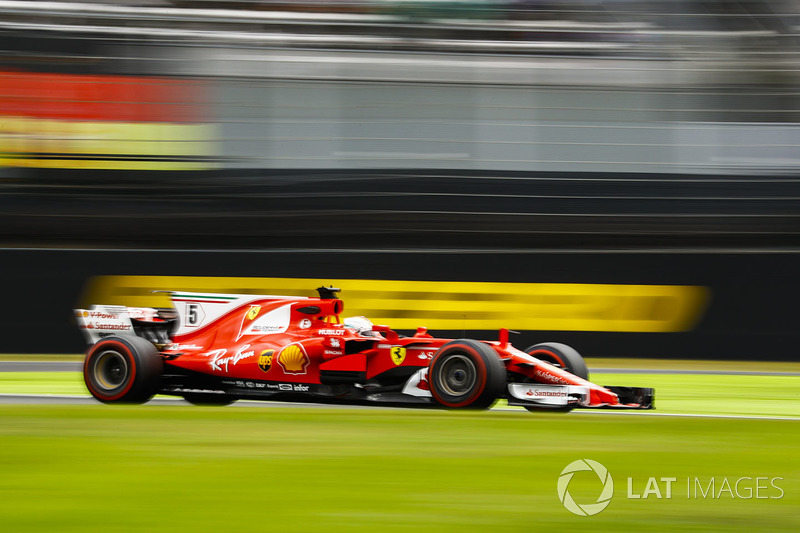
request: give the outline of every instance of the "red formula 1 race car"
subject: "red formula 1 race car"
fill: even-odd
[[[90,344],[84,364],[84,380],[93,397],[103,402],[140,403],[157,394],[178,395],[195,404],[224,405],[240,399],[401,404],[480,409],[488,408],[498,399],[533,410],[567,411],[576,408],[612,408],[653,409],[653,389],[633,387],[602,387],[589,382],[585,361],[574,349],[559,343],[539,343],[522,352],[508,342],[508,330],[501,330],[497,341],[434,338],[422,327],[412,336],[403,336],[386,326],[374,325],[364,317],[340,318],[344,306],[337,289],[321,287],[317,298],[173,292],[171,296],[175,308],[163,309],[97,305],[87,310],[75,310],[79,325]]]

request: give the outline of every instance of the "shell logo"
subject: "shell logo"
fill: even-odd
[[[286,373],[291,374],[305,374],[310,361],[302,346],[303,345],[293,344],[283,349],[278,357],[278,361]]]

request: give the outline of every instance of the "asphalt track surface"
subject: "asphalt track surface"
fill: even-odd
[[[761,420],[783,420],[800,422],[800,417],[761,415],[694,414],[690,413],[662,413],[651,411],[575,410],[563,416],[601,415],[622,416],[645,416],[691,418],[738,419]],[[89,396],[53,395],[0,394],[0,405],[100,405],[97,401]],[[286,402],[239,400],[227,408],[285,408],[346,409],[414,409],[414,407],[404,407],[381,405],[345,404],[322,404],[302,402]],[[166,398],[162,397],[150,400],[147,405],[183,406],[190,408],[199,408],[179,398]],[[496,411],[521,413],[521,409],[508,407],[499,407],[491,410]]]
[[[728,371],[680,369],[640,369],[618,368],[594,368],[589,371],[593,374],[666,374],[689,375],[740,375],[763,376],[800,376],[800,372],[752,371]],[[82,362],[78,361],[0,361],[0,372],[82,372]]]
[[[63,395],[9,394],[0,393],[0,405],[98,405],[97,401],[89,396]],[[597,374],[612,373],[627,374],[734,375],[775,376],[800,376],[800,372],[735,371],[692,370],[670,369],[634,369],[598,368],[591,371]],[[699,418],[716,418],[800,421],[799,417],[744,415],[663,413],[649,411],[576,410],[569,416],[603,414],[618,416],[657,416]],[[384,405],[342,404],[321,404],[309,402],[287,402],[240,400],[232,404],[232,407],[357,409],[405,409],[410,408]],[[44,362],[0,361],[0,372],[81,372],[83,363],[74,361]],[[158,397],[147,403],[151,405],[192,406],[179,397]],[[516,408],[501,407],[493,409],[499,411],[520,412]]]

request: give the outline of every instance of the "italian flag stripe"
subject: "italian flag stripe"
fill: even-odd
[[[197,295],[186,295],[176,294],[171,297],[175,300],[188,300],[195,301],[212,302],[221,303],[233,301],[238,299],[238,297],[215,296]]]

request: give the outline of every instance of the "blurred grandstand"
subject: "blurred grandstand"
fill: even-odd
[[[559,0],[211,1],[43,2],[0,1],[0,236],[8,244],[41,244],[275,247],[298,246],[544,247],[795,246],[800,232],[800,41],[800,3],[786,0]]]

